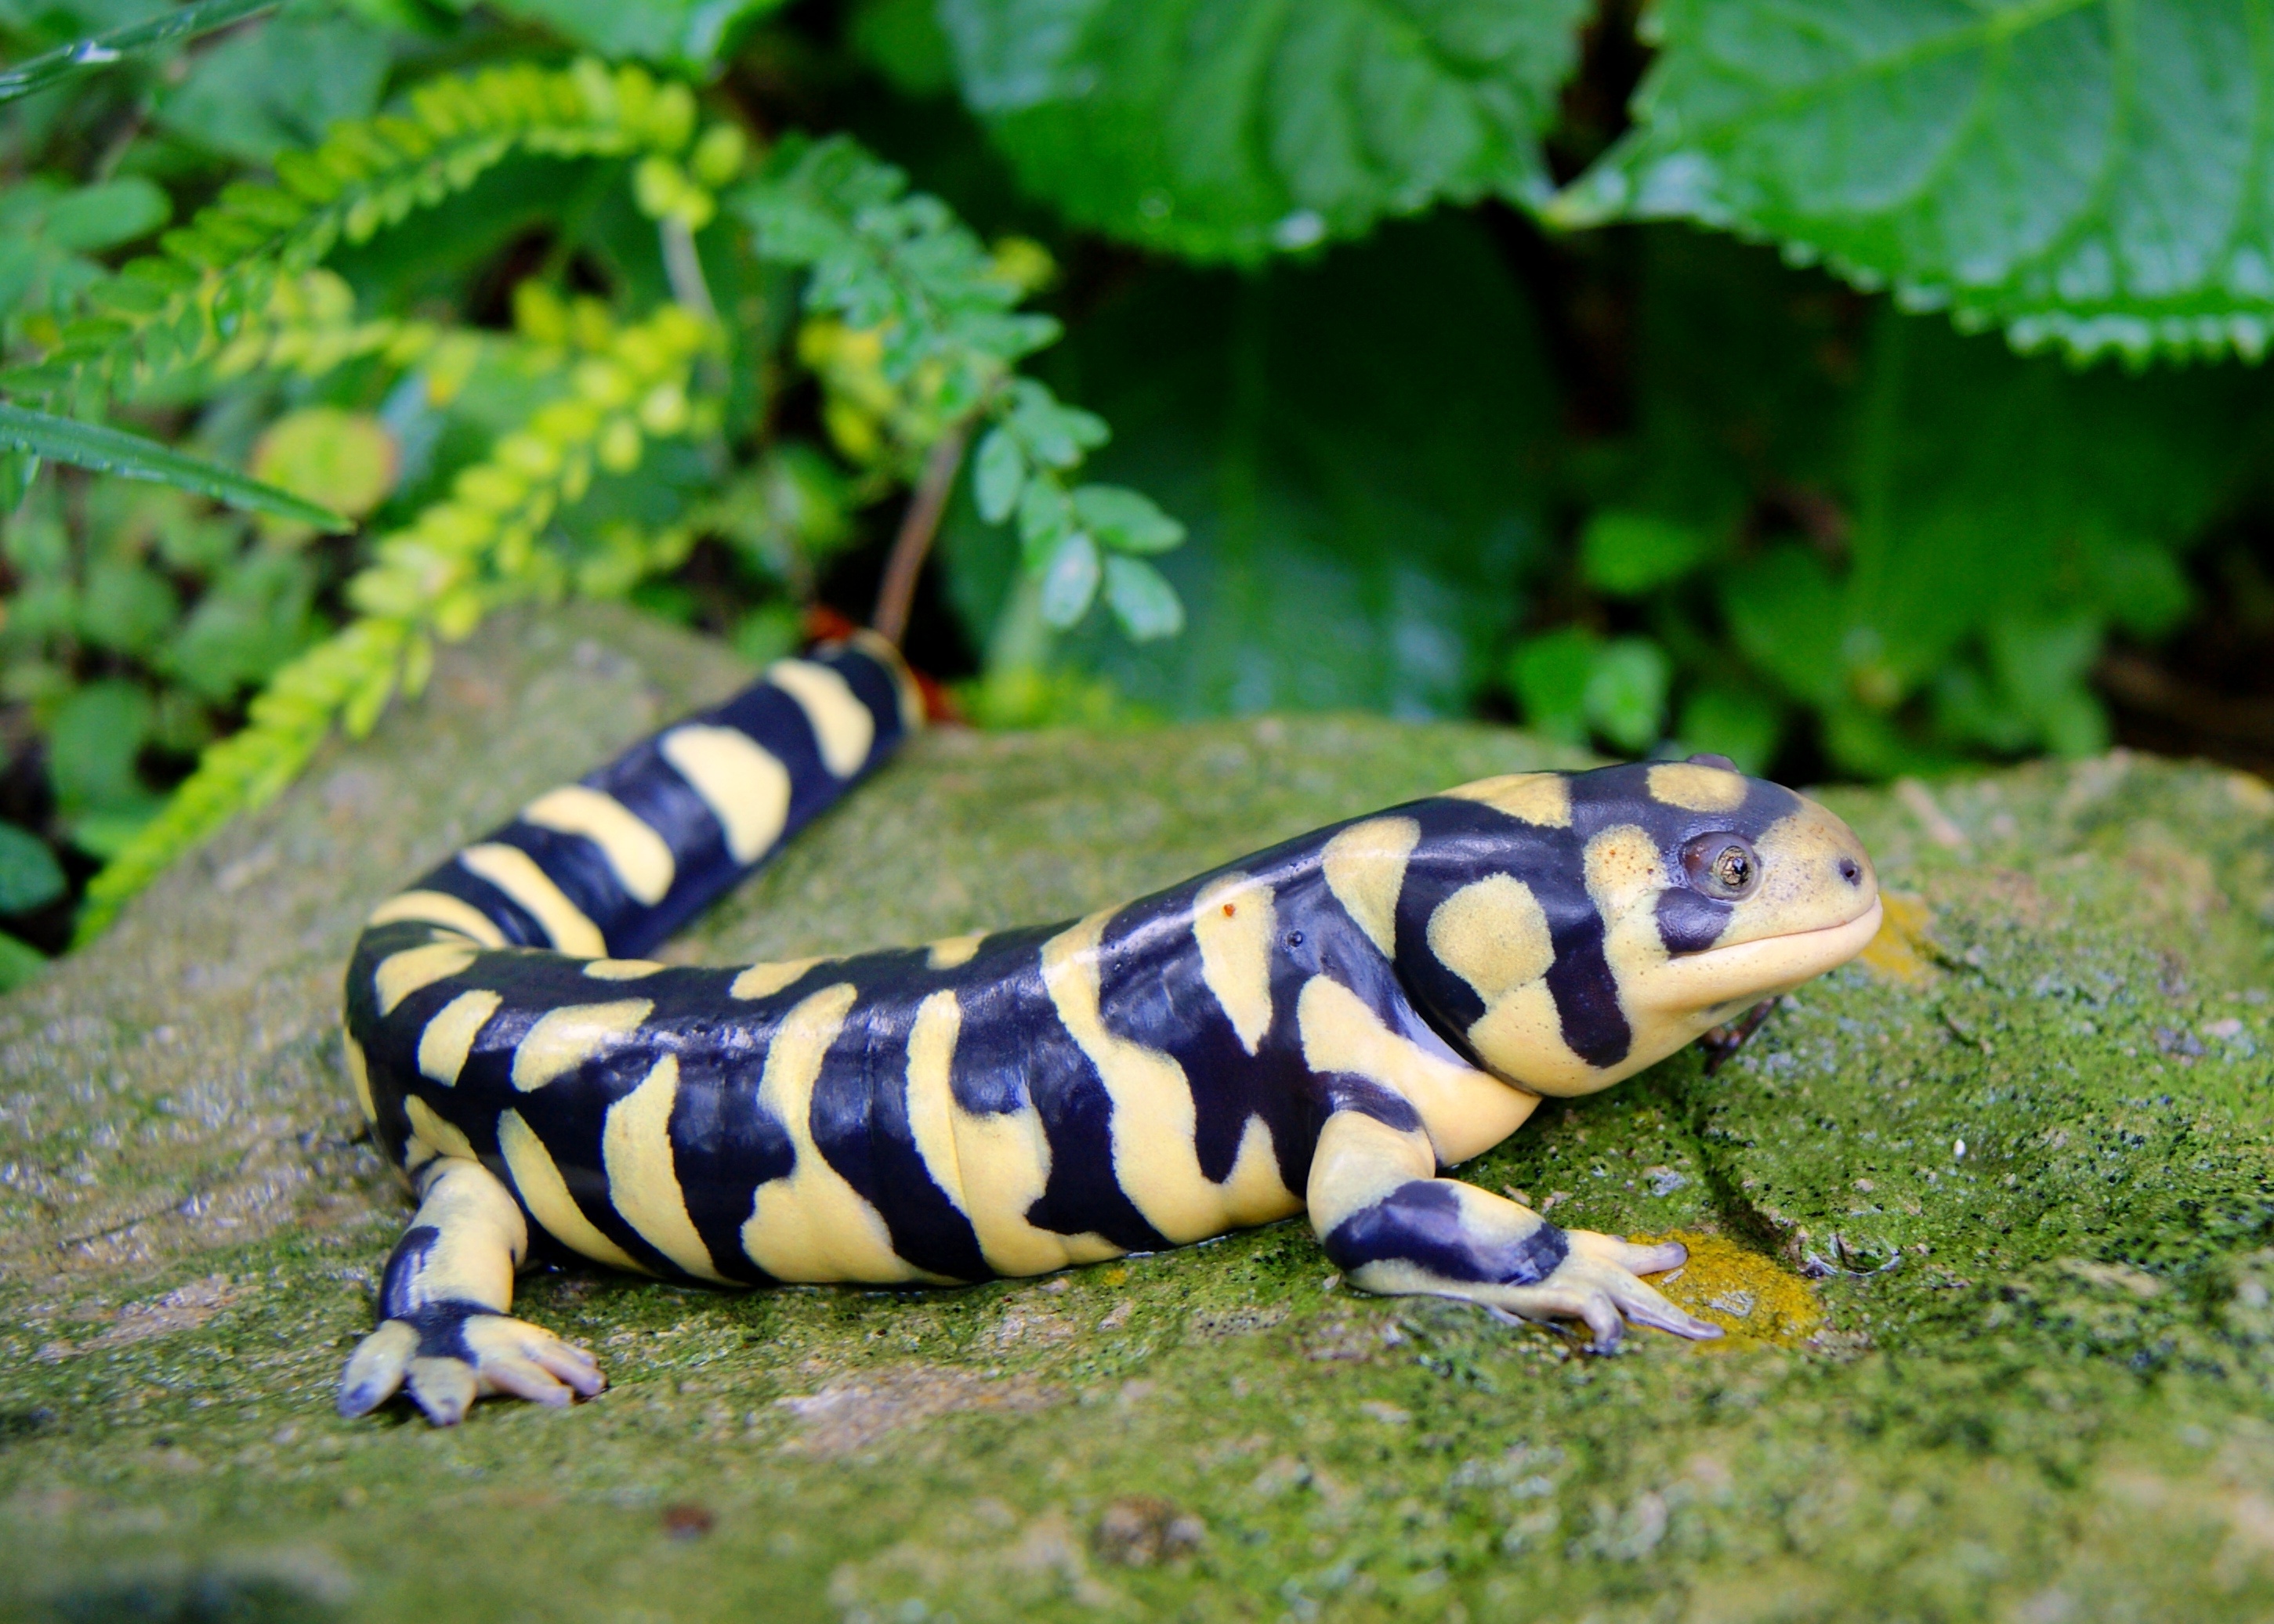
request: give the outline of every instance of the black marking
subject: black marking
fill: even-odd
[[[440,1239],[440,1229],[433,1224],[417,1224],[406,1231],[390,1255],[382,1275],[379,1295],[379,1310],[380,1319],[404,1318],[417,1306],[412,1290],[432,1252]]]
[[[1354,1111],[1402,1132],[1419,1132],[1424,1125],[1417,1110],[1401,1095],[1374,1080],[1344,1073],[1329,1073],[1319,1079],[1319,1092],[1326,1112]]]
[[[1281,1182],[1291,1191],[1302,1190],[1317,1115],[1291,1013],[1304,978],[1291,959],[1275,950],[1266,970],[1273,1018],[1252,1056],[1205,979],[1203,963],[1190,922],[1193,897],[1216,877],[1211,874],[1132,904],[1107,922],[1100,947],[1100,1011],[1108,1031],[1175,1058],[1186,1077],[1195,1105],[1194,1153],[1201,1174],[1221,1186],[1234,1169],[1248,1123],[1260,1116],[1270,1132]],[[1306,911],[1308,892],[1274,885],[1271,864],[1254,876],[1275,891],[1274,906],[1283,916]],[[1299,947],[1305,936],[1299,930],[1285,934]]]
[[[883,1217],[897,1255],[922,1271],[968,1282],[993,1278],[971,1222],[936,1181],[915,1141],[907,1110],[908,1041],[922,999],[906,996],[854,1008],[824,1059],[812,1094],[809,1130],[824,1159]],[[921,977],[927,956],[923,950],[863,956],[859,974],[904,985]]]
[[[1399,810],[1421,823],[1422,835],[1408,861],[1396,914],[1397,980],[1440,1036],[1466,1064],[1479,1064],[1465,1034],[1485,1011],[1483,1001],[1469,983],[1438,959],[1427,943],[1428,925],[1438,906],[1456,892],[1489,874],[1508,874],[1525,883],[1542,908],[1560,951],[1560,927],[1595,910],[1585,890],[1577,843],[1570,831],[1530,825],[1478,802],[1434,798]]]
[[[759,1105],[758,1094],[764,1056],[754,1034],[745,1031],[729,1034],[706,1055],[681,1051],[679,1084],[668,1127],[674,1168],[689,1219],[720,1274],[753,1285],[772,1283],[772,1279],[743,1250],[742,1228],[752,1214],[759,1186],[791,1176],[795,1165],[794,1146],[785,1126]]]
[[[624,889],[603,848],[592,838],[516,821],[489,837],[495,843],[524,852],[572,906],[596,927],[614,953],[628,926],[635,926],[646,907]]]
[[[963,1000],[963,1024],[952,1065],[951,1083],[957,1103],[975,1114],[1005,1113],[1035,1106],[1050,1147],[1050,1164],[1044,1190],[1024,1216],[1029,1224],[1060,1235],[1099,1234],[1125,1251],[1156,1251],[1169,1244],[1133,1204],[1114,1175],[1111,1132],[1111,1101],[1092,1062],[1061,1024],[1041,974],[1040,945],[1065,927],[1058,926],[1018,933],[1013,951],[989,954],[998,971],[982,992]]]
[[[1563,1040],[1574,1053],[1596,1068],[1609,1067],[1625,1060],[1631,1048],[1631,1029],[1621,1004],[1616,980],[1605,955],[1605,928],[1601,916],[1591,907],[1586,916],[1552,932],[1555,955],[1544,979],[1556,1005]]]
[[[1347,1274],[1375,1261],[1408,1262],[1449,1282],[1530,1286],[1547,1278],[1569,1254],[1565,1233],[1542,1218],[1530,1233],[1512,1241],[1487,1243],[1465,1225],[1462,1201],[1456,1185],[1438,1181],[1415,1180],[1402,1185],[1380,1200],[1347,1216],[1325,1237],[1321,1244],[1330,1260]]]
[[[1734,910],[1732,904],[1705,897],[1683,886],[1672,886],[1660,894],[1655,909],[1660,939],[1669,955],[1695,953],[1712,947],[1726,928]]]
[[[496,886],[461,866],[455,856],[425,875],[410,889],[439,892],[465,902],[496,925],[507,944],[538,949],[551,949],[552,940],[538,919]]]

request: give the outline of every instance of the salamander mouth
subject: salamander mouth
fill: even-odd
[[[1672,959],[1652,974],[1650,1001],[1664,1008],[1708,1009],[1739,1000],[1748,1001],[1781,993],[1849,961],[1870,944],[1884,920],[1884,906],[1875,892],[1866,905],[1849,919],[1829,925],[1708,949]]]

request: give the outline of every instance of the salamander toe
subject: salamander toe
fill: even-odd
[[[606,1384],[592,1356],[542,1327],[475,1305],[440,1304],[419,1311],[415,1318],[390,1319],[358,1348],[343,1375],[337,1406],[349,1417],[367,1413],[404,1388],[429,1421],[437,1425],[456,1425],[481,1396],[510,1396],[559,1408],[600,1393]]]

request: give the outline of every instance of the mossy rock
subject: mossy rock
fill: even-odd
[[[171,874],[105,938],[0,1006],[0,1613],[59,1619],[1001,1619],[1063,1616],[1670,1620],[2263,1618],[2274,1605],[2274,1025],[2263,989],[2274,934],[2274,793],[2228,771],[2123,756],[1830,799],[1877,853],[1897,922],[1864,961],[1802,991],[1712,1076],[1690,1052],[1601,1097],[1551,1109],[1464,1176],[1521,1191],[1580,1226],[1693,1239],[1694,1261],[1669,1290],[1735,1334],[1707,1346],[1638,1333],[1612,1358],[1457,1305],[1350,1295],[1299,1222],[1055,1278],[936,1293],[801,1289],[734,1297],[569,1271],[530,1278],[521,1312],[598,1349],[615,1386],[566,1413],[497,1402],[442,1432],[400,1412],[344,1423],[330,1397],[404,1204],[358,1131],[338,1064],[337,975],[370,903],[533,794],[742,676],[719,650],[621,613],[578,610],[500,626],[443,662],[432,692]],[[1320,823],[1472,777],[1563,759],[1517,733],[1360,718],[1271,718],[1133,734],[930,735],[674,951],[714,959],[864,947],[1079,913]]]

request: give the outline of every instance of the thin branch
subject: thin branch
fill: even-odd
[[[930,453],[910,501],[889,556],[871,620],[872,628],[897,645],[906,632],[916,583],[931,545],[959,471],[968,440],[968,428],[960,424],[943,435]]]

